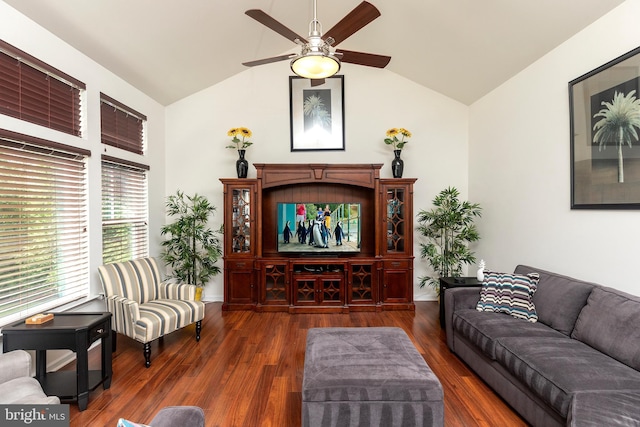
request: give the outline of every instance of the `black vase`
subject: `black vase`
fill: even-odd
[[[392,173],[394,178],[402,178],[403,173],[404,163],[402,159],[400,158],[401,152],[401,150],[394,150],[394,158],[391,165],[392,165]]]
[[[244,158],[245,152],[245,150],[241,149],[242,150],[238,150],[239,158],[236,162],[236,166],[237,176],[239,178],[245,178],[247,177],[248,169],[248,161]]]

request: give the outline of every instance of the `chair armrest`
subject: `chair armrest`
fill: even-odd
[[[463,309],[474,309],[476,306],[480,298],[480,288],[476,287],[460,287],[458,288],[448,288],[444,294],[445,296],[444,306],[445,314],[445,327],[448,347],[452,350],[454,349],[453,336],[453,318],[455,311]]]
[[[23,350],[16,350],[1,354],[0,355],[0,384],[1,384],[14,379],[24,377],[31,377],[31,355],[27,352]]]
[[[200,427],[204,427],[205,423],[204,412],[200,407],[192,406],[172,406],[161,409],[150,423],[151,427],[172,427],[179,426]]]
[[[196,286],[194,285],[183,283],[164,282],[160,284],[160,299],[190,300],[192,301],[195,300]]]
[[[119,296],[118,295],[106,297],[107,309],[112,315],[112,330],[133,338],[135,335],[134,325],[140,318],[139,304],[135,301]]]

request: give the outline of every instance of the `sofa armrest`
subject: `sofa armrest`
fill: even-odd
[[[0,384],[4,383],[17,378],[26,377],[31,377],[31,355],[27,352],[23,350],[16,350],[1,354],[0,355]]]
[[[640,390],[621,390],[619,391],[599,391],[579,392],[574,395],[569,411],[567,426],[576,427],[625,426],[636,426],[640,425],[640,412],[637,411],[640,406]]]
[[[192,301],[195,300],[196,286],[194,285],[184,283],[164,282],[160,284],[160,299],[190,300]]]
[[[453,333],[453,316],[456,311],[462,309],[474,309],[480,298],[480,288],[474,287],[461,287],[457,288],[448,288],[444,294],[445,296],[444,306],[445,314],[445,328],[448,348],[453,351],[454,350]]]
[[[135,332],[134,328],[135,324],[140,318],[139,304],[135,301],[117,295],[115,296],[110,296],[106,298],[107,309],[112,315],[112,330],[131,337],[135,337]]]

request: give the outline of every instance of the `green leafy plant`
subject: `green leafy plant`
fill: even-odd
[[[473,222],[476,217],[481,217],[481,207],[477,204],[472,204],[467,201],[459,202],[459,191],[454,187],[450,187],[441,191],[433,200],[434,208],[428,211],[422,209],[418,215],[418,233],[427,239],[427,243],[421,243],[421,257],[427,259],[437,276],[428,276],[420,277],[420,287],[424,287],[427,283],[439,292],[439,277],[459,277],[462,273],[462,264],[473,264],[476,260],[473,252],[469,250],[468,243],[479,240],[480,236]]]
[[[216,209],[205,197],[197,194],[192,196],[186,195],[179,190],[175,195],[169,196],[166,204],[168,216],[176,217],[175,221],[162,227],[161,234],[170,237],[161,243],[164,248],[163,261],[172,268],[174,277],[185,283],[193,284],[200,287],[204,286],[210,278],[220,273],[220,269],[215,263],[222,255],[222,246],[219,238],[220,230],[214,231],[207,227],[208,221]]]

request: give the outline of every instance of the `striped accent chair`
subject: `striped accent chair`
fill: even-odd
[[[205,304],[195,300],[196,285],[173,283],[166,283],[155,258],[141,258],[134,260],[109,264],[98,267],[100,277],[106,298],[108,311],[112,313],[112,329],[144,344],[145,367],[149,367],[151,363],[151,342],[179,329],[194,323],[196,324],[196,340],[200,341],[201,323],[205,313]],[[114,352],[116,334],[114,334],[113,348]]]

